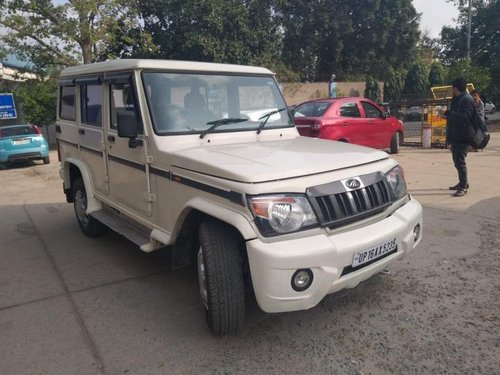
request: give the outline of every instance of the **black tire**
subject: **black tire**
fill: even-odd
[[[235,230],[224,223],[215,220],[202,223],[199,230],[198,275],[201,298],[206,311],[207,322],[211,332],[215,335],[223,335],[237,332],[243,324],[245,313],[245,301],[244,284],[242,267],[243,261],[239,251],[239,246],[241,239],[239,235]],[[203,291],[203,283],[205,288]]]
[[[393,136],[391,140],[390,147],[390,153],[392,154],[396,154],[399,152],[400,146],[400,133],[398,132],[396,132]]]
[[[82,178],[77,178],[73,184],[73,199],[75,214],[80,227],[82,231],[86,236],[91,237],[96,237],[101,235],[105,233],[108,228],[103,224],[92,217],[86,214],[87,206],[87,197],[85,187]]]
[[[41,160],[43,160],[43,162],[45,165],[50,163],[50,159],[49,157],[45,157]]]

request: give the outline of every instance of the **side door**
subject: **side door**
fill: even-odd
[[[129,74],[124,74],[115,77],[111,76],[105,79],[108,89],[109,125],[105,141],[107,157],[110,194],[111,200],[130,209],[143,216],[151,216],[153,199],[149,189],[150,184],[148,178],[146,165],[147,161],[147,137],[145,137],[141,119],[137,96],[133,79],[133,72]],[[118,120],[135,121],[139,124],[139,135],[133,143],[129,138],[118,137]]]
[[[94,188],[101,193],[108,194],[108,189],[106,173],[106,167],[103,126],[103,86],[99,77],[87,77],[74,79],[79,89],[80,119],[78,129],[78,133],[80,149],[80,155],[87,165],[90,172]]]
[[[361,105],[363,109],[365,117],[367,121],[366,135],[368,139],[369,145],[376,148],[385,148],[390,146],[390,140],[392,136],[392,129],[390,121],[385,119],[382,111],[374,105],[366,101],[361,100]]]
[[[339,132],[342,135],[338,138],[341,140],[345,140],[350,143],[361,145],[365,145],[367,141],[365,131],[364,133],[365,123],[365,119],[361,115],[357,100],[346,100],[339,105],[338,116],[340,117],[339,124],[342,127]]]

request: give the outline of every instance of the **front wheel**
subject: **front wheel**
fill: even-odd
[[[400,136],[399,132],[396,132],[393,136],[391,140],[390,147],[390,153],[392,154],[396,154],[399,152],[400,144]]]
[[[245,313],[245,297],[242,267],[243,261],[239,251],[240,239],[239,235],[234,229],[223,223],[214,220],[202,223],[199,230],[198,271],[199,286],[201,299],[205,309],[207,321],[209,328],[214,335],[222,335],[237,332],[243,324]]]
[[[87,196],[84,184],[82,179],[80,177],[74,181],[73,186],[73,198],[75,214],[82,232],[89,237],[96,237],[106,232],[107,227],[103,224],[87,214]]]
[[[41,160],[43,160],[43,162],[45,165],[50,163],[50,159],[49,157],[45,157]]]

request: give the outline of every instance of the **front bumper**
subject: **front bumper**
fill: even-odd
[[[268,243],[255,239],[247,242],[247,250],[255,295],[260,308],[267,312],[282,312],[308,309],[316,305],[328,294],[347,288],[352,288],[380,271],[396,260],[403,258],[416,247],[421,239],[421,234],[415,242],[413,231],[418,223],[422,229],[422,207],[418,201],[410,199],[407,203],[382,220],[364,227],[333,235],[323,234],[290,240]],[[351,265],[354,254],[362,250],[369,249],[396,237],[397,252],[353,272],[341,276],[344,268]],[[310,268],[314,275],[312,284],[306,291],[296,292],[291,285],[291,279],[296,269]]]

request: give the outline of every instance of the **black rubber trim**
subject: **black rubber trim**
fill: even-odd
[[[150,167],[150,173],[166,178],[170,180],[172,179],[172,175],[171,172],[159,169],[154,167]]]
[[[372,260],[359,266],[353,268],[351,265],[349,266],[344,267],[340,277],[344,276],[353,272],[355,272],[359,270],[383,259],[397,252],[398,251],[397,246],[395,249],[389,252],[378,258]]]
[[[228,191],[209,185],[192,180],[173,174],[171,174],[172,181],[183,184],[187,186],[213,194],[227,199],[232,202],[240,205],[245,206],[244,200],[244,196],[242,194],[232,191]]]
[[[80,145],[80,148],[93,153],[100,155],[102,158],[102,151],[97,150],[89,147]]]
[[[129,160],[117,157],[112,155],[108,155],[108,159],[115,162],[126,165],[133,168],[140,170],[145,172],[146,169],[144,164],[140,164]]]

